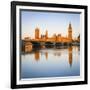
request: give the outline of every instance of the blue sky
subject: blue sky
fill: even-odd
[[[77,13],[66,13],[58,12],[60,13],[52,12],[45,12],[37,11],[39,12],[35,11],[21,11],[21,28],[22,34],[21,32],[22,38],[26,36],[27,35],[33,38],[34,38],[35,27],[36,28],[37,26],[40,30],[40,34],[44,34],[47,29],[48,31],[48,33],[50,37],[55,33],[58,34],[62,34],[60,35],[65,36],[67,35],[68,27],[68,26],[71,21],[73,32],[73,36],[74,38],[78,36],[80,32],[80,15],[79,13],[75,14]]]

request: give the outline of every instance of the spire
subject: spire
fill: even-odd
[[[39,27],[38,26],[34,29],[39,30]]]
[[[46,38],[48,38],[48,31],[46,29]]]
[[[72,39],[72,29],[71,22],[69,23],[68,32],[68,38]]]
[[[69,29],[72,29],[71,22],[69,24]]]

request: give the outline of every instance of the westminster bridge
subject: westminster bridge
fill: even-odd
[[[21,47],[23,51],[31,51],[33,47],[34,48],[37,48],[35,49],[42,48],[52,48],[56,46],[59,48],[62,46],[66,47],[69,46],[76,45],[74,46],[79,46],[81,44],[78,42],[72,42],[74,41],[70,42],[65,42],[57,41],[53,41],[49,40],[51,41],[47,40],[38,40],[32,39],[34,40],[22,40],[21,43]]]

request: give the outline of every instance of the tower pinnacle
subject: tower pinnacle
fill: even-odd
[[[72,29],[71,22],[69,23],[68,32],[68,38],[72,40]]]
[[[72,29],[71,22],[69,24],[69,30],[71,30]]]

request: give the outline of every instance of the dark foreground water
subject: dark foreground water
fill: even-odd
[[[30,52],[32,53],[25,54],[21,54],[21,62],[20,60],[21,64],[21,79],[24,78],[38,78],[53,77],[60,77],[75,76],[79,76],[80,74],[80,50],[78,46],[70,46],[72,47],[67,47],[57,48],[59,49],[55,48],[44,48],[34,51]]]

